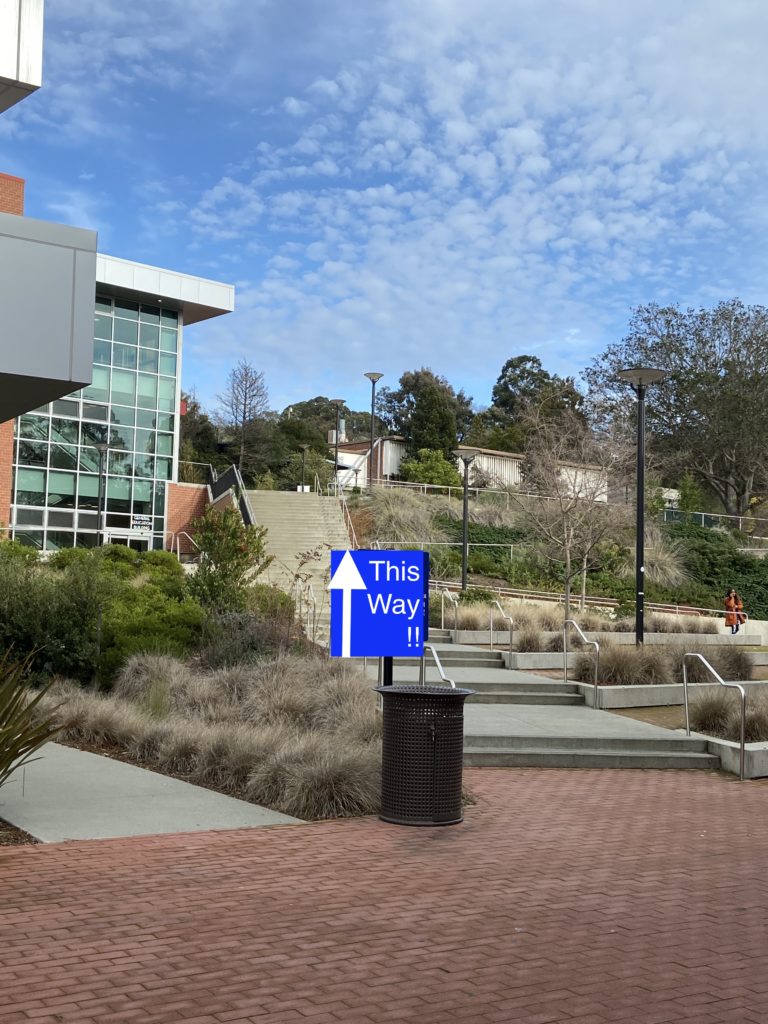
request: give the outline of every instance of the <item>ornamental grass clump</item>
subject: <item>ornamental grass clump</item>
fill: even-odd
[[[598,682],[604,685],[656,685],[671,681],[666,657],[661,649],[647,646],[635,647],[602,643],[600,650]],[[581,682],[594,682],[594,653],[585,651],[575,659],[572,671],[575,679]]]
[[[210,671],[165,656],[138,655],[128,660],[109,695],[93,693],[61,681],[43,698],[39,711],[50,714],[65,741],[109,750],[139,764],[302,818],[372,813],[378,809],[381,750],[381,720],[377,699],[365,677],[345,662],[316,657],[287,656]]]
[[[736,702],[733,694],[721,688],[713,688],[700,694],[690,703],[689,712],[691,729],[696,732],[703,733],[723,738],[726,734],[729,721],[735,708]]]

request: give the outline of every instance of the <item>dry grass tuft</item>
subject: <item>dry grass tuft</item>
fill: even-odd
[[[545,645],[543,636],[541,630],[531,625],[528,625],[514,633],[514,638],[517,651],[521,653],[537,653],[543,651]]]
[[[605,643],[600,648],[599,673],[599,683],[613,685],[655,685],[671,681],[669,667],[663,650],[653,647],[635,647],[614,645]],[[583,652],[576,658],[573,670],[575,679],[582,682],[592,682],[594,678],[594,655],[590,652]]]

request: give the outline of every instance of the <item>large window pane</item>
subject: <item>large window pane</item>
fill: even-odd
[[[49,530],[46,536],[46,550],[59,550],[63,548],[70,548],[74,546],[75,533],[71,532],[53,530]]]
[[[106,507],[108,512],[130,513],[130,506],[131,484],[130,480],[109,477],[107,487],[107,502]]]
[[[106,407],[102,405],[86,404],[83,405],[83,419],[89,420],[95,420],[101,422],[106,422],[108,415],[108,411]]]
[[[157,405],[157,394],[158,378],[154,376],[139,373],[138,380],[137,405],[144,408],[154,409]]]
[[[108,341],[112,339],[112,326],[113,322],[111,316],[97,314],[94,318],[94,337],[98,339],[103,339]]]
[[[98,475],[89,475],[81,474],[79,478],[78,489],[78,508],[98,510],[98,502],[99,480]]]
[[[120,320],[116,319],[114,322],[114,340],[121,343],[135,346],[138,342],[138,324],[127,320]]]
[[[76,535],[76,546],[89,548],[90,547],[96,547],[98,538],[96,533],[88,533],[78,532]]]
[[[152,454],[155,452],[156,442],[156,435],[154,431],[144,430],[136,430],[136,452]]]
[[[159,457],[156,460],[156,477],[161,480],[170,480],[172,463],[171,459]]]
[[[132,369],[136,369],[137,361],[137,348],[128,345],[115,343],[113,347],[113,366],[118,367]]]
[[[113,402],[123,405],[133,405],[135,402],[136,375],[126,370],[118,369],[114,369],[112,376],[112,398]]]
[[[159,347],[159,327],[152,324],[140,323],[139,337],[141,346],[156,349]]]
[[[177,311],[165,308],[161,310],[161,322],[164,326],[176,328],[178,322],[178,315]]]
[[[112,309],[112,301],[109,297],[101,296],[97,296],[95,302],[95,308],[97,313],[111,313]]]
[[[156,450],[158,454],[168,455],[172,455],[173,451],[173,439],[172,435],[164,434],[158,434],[157,441]]]
[[[151,515],[152,511],[152,483],[148,481],[138,480],[134,483],[133,506],[133,514]]]
[[[56,444],[51,445],[50,463],[52,468],[75,471],[78,467],[78,454],[79,450],[76,446]]]
[[[146,323],[153,324],[160,324],[160,309],[157,307],[152,307],[142,304],[140,314],[140,320]]]
[[[134,430],[130,428],[113,426],[110,430],[110,446],[125,451],[132,451],[134,448]]]
[[[166,485],[161,482],[155,482],[155,514],[161,516],[165,515],[165,505]]]
[[[81,427],[83,447],[107,442],[108,429],[106,424],[100,424],[83,422]]]
[[[15,539],[20,543],[38,550],[42,550],[43,542],[43,532],[36,530],[30,530],[23,528],[15,532]]]
[[[139,369],[148,372],[157,373],[158,369],[158,351],[151,349],[145,349],[143,348],[139,350],[140,354],[139,361]]]
[[[177,364],[176,356],[172,354],[164,352],[160,354],[159,367],[159,373],[175,376],[176,372]]]
[[[79,529],[97,529],[98,521],[98,515],[91,512],[81,512],[78,512],[77,524]]]
[[[114,305],[114,312],[116,317],[126,318],[130,320],[138,320],[138,303],[131,302],[126,300],[116,299]]]
[[[83,397],[95,401],[101,401],[106,402],[109,398],[109,371],[106,367],[94,366],[92,384],[83,390]]]
[[[33,525],[42,526],[44,513],[42,509],[31,509],[17,508],[15,520],[18,525]]]
[[[45,494],[46,472],[42,470],[21,468],[17,470],[16,495],[16,504],[20,505],[43,506],[45,502]]]
[[[141,455],[137,454],[135,457],[135,475],[138,477],[151,478],[155,475],[154,470],[154,457],[150,455]]]
[[[63,399],[52,402],[52,412],[54,416],[64,416],[77,418],[79,415],[79,402]]]
[[[149,429],[154,429],[157,425],[157,421],[158,417],[156,411],[152,411],[139,409],[136,415],[136,423],[138,427]]]
[[[94,342],[94,350],[93,361],[97,364],[109,365],[111,361],[111,344],[107,341],[96,339]]]
[[[78,423],[73,420],[67,420],[54,417],[51,421],[51,440],[64,443],[77,443],[78,439]]]
[[[135,409],[131,407],[117,406],[112,405],[111,418],[113,423],[124,426],[133,426],[135,422]]]
[[[40,442],[23,440],[19,440],[17,459],[19,464],[31,466],[46,466],[48,459],[48,444],[44,442]]]
[[[163,351],[176,354],[177,349],[177,331],[164,328],[161,331],[160,347]]]
[[[72,509],[75,505],[75,491],[76,477],[75,473],[52,471],[49,473],[48,490],[48,505]]]
[[[48,514],[48,527],[64,527],[69,528],[74,525],[74,512],[67,511],[51,510]]]
[[[118,452],[111,452],[109,456],[109,473],[118,476],[132,477],[134,470],[133,466],[134,460],[132,453]]]
[[[41,440],[47,440],[49,435],[50,419],[39,417],[32,415],[24,415],[19,419],[18,436],[21,438],[25,438]]]

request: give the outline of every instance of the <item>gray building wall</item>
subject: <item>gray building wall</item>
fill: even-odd
[[[91,383],[93,351],[93,305],[96,283],[96,232],[0,213],[0,420],[4,421]]]

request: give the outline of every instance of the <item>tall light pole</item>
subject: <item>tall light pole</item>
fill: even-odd
[[[616,377],[632,386],[637,398],[637,444],[636,467],[637,480],[636,493],[636,606],[635,624],[636,645],[641,646],[644,642],[644,512],[645,490],[645,399],[648,386],[660,381],[667,375],[667,371],[649,367],[636,366],[620,370]]]
[[[331,399],[331,404],[335,406],[336,411],[335,428],[335,450],[334,473],[335,495],[338,496],[339,482],[338,472],[339,460],[339,442],[340,420],[340,412],[345,403],[345,399]]]
[[[304,494],[305,484],[305,475],[306,453],[308,448],[310,447],[308,443],[300,443],[299,447],[302,453],[301,483],[301,490]]]
[[[368,372],[363,375],[371,381],[372,388],[371,407],[371,443],[369,457],[369,463],[368,482],[369,490],[373,490],[374,476],[374,456],[375,434],[375,392],[377,382],[382,378],[383,374],[376,372]]]
[[[464,464],[463,500],[462,580],[461,588],[464,593],[467,589],[468,563],[468,500],[469,478],[469,468],[477,454],[477,450],[470,448],[460,448],[453,452],[454,456]]]
[[[107,442],[99,442],[90,446],[99,452],[99,469],[97,505],[98,509],[97,520],[97,547],[103,546],[104,536],[104,481],[106,458],[109,450],[109,446]]]

